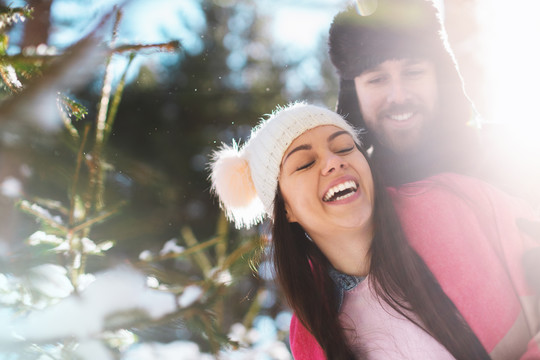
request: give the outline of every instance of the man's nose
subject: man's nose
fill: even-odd
[[[410,93],[405,83],[402,79],[396,78],[391,81],[389,85],[387,101],[390,103],[395,103],[400,104],[404,103],[409,100]]]
[[[333,153],[326,155],[323,161],[324,167],[323,165],[322,174],[326,176],[334,172],[339,169],[343,169],[347,167],[347,163],[344,158],[340,156]]]

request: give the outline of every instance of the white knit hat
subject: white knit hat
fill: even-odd
[[[325,108],[299,102],[283,108],[278,107],[267,119],[263,119],[257,126],[253,128],[249,139],[241,148],[234,141],[232,146],[223,145],[222,148],[213,153],[210,178],[212,183],[212,191],[218,195],[221,206],[230,220],[234,221],[237,228],[244,227],[248,228],[260,222],[264,219],[265,214],[272,218],[273,214],[273,203],[276,193],[281,162],[285,151],[296,138],[306,131],[321,125],[334,125],[350,133],[358,144],[359,143],[357,131],[339,115]]]

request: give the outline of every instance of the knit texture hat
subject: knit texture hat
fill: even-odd
[[[237,228],[244,227],[248,228],[262,221],[266,215],[272,219],[273,214],[274,200],[276,194],[282,158],[286,150],[295,139],[306,131],[322,125],[334,125],[350,133],[358,144],[359,142],[358,133],[348,122],[334,112],[324,108],[304,103],[298,102],[283,108],[279,107],[266,119],[262,119],[258,125],[252,129],[249,140],[241,147],[234,141],[232,146],[224,145],[213,153],[212,160],[210,164],[211,172],[210,178],[212,185],[212,191],[218,196],[221,206],[229,220],[233,221]]]

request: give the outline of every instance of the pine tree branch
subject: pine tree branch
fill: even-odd
[[[201,251],[194,252],[193,256],[195,261],[198,265],[206,277],[209,274],[212,268],[212,265],[210,260],[206,253],[201,250]],[[199,243],[195,236],[190,228],[186,226],[181,229],[181,233],[183,238],[187,245],[191,248],[196,247]]]
[[[118,84],[115,92],[113,98],[105,124],[104,135],[104,142],[106,142],[111,133],[114,122],[117,112],[123,93],[125,87],[126,77],[134,58],[135,58],[135,53],[131,54],[126,67]]]
[[[168,42],[164,43],[148,44],[131,44],[121,45],[112,49],[113,53],[138,52],[142,50],[146,50],[148,49],[152,50],[170,52],[174,52],[180,49],[181,45],[179,41],[175,40]]]
[[[19,207],[24,211],[32,215],[41,220],[50,226],[59,230],[65,233],[69,231],[67,227],[63,225],[59,222],[54,219],[40,207],[36,207],[36,204],[31,204],[28,200],[23,200],[19,203]]]
[[[69,230],[75,233],[80,231],[102,221],[107,218],[117,213],[119,209],[125,205],[125,201],[122,201],[110,210],[101,214],[101,215],[97,216],[78,225]]]
[[[74,222],[76,201],[76,189],[78,185],[80,173],[81,168],[84,156],[84,150],[87,141],[90,128],[90,124],[86,124],[84,128],[82,139],[78,150],[76,166],[71,186],[70,193],[70,204],[69,221],[69,225],[72,226]]]

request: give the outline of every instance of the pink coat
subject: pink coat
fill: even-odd
[[[493,359],[540,359],[540,333],[539,298],[526,283],[521,259],[525,251],[540,245],[520,232],[515,221],[518,217],[539,220],[525,204],[476,179],[454,174],[440,174],[424,180],[388,190],[409,241],[426,263]],[[294,315],[290,327],[290,342],[293,355],[296,360],[312,360],[325,359],[324,353],[314,338],[302,325]]]

